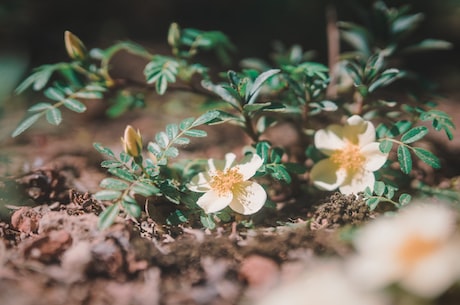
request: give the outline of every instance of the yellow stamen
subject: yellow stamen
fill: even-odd
[[[420,260],[434,252],[439,246],[440,242],[436,240],[431,240],[425,239],[415,234],[412,236],[410,236],[398,250],[398,258],[402,261],[405,266],[410,266]]]
[[[362,168],[364,161],[365,163],[365,158],[362,154],[359,146],[348,142],[344,149],[335,151],[330,157],[331,161],[336,164],[341,168],[347,170],[347,172],[355,172]]]
[[[234,168],[224,171],[218,170],[212,178],[210,184],[211,188],[215,191],[220,195],[226,194],[231,191],[234,186],[243,181],[243,176],[238,170],[238,168]]]

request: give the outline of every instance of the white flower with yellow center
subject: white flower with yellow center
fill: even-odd
[[[213,213],[221,210],[228,206],[233,210],[241,214],[247,215],[255,213],[261,209],[267,198],[267,194],[261,185],[255,182],[248,180],[253,177],[264,161],[256,154],[249,155],[244,158],[240,164],[235,164],[236,155],[228,152],[225,156],[225,161],[216,161],[212,159],[208,159],[208,167],[206,172],[197,174],[188,186],[189,189],[196,192],[205,192],[198,200],[197,203],[207,213]]]
[[[314,165],[310,173],[311,179],[315,185],[321,189],[331,191],[339,188],[340,192],[344,194],[356,194],[363,191],[368,187],[373,190],[375,179],[373,172],[381,168],[388,158],[388,154],[382,153],[379,148],[379,144],[376,140],[375,128],[372,123],[364,120],[357,115],[348,118],[346,125],[342,126],[334,124],[325,129],[319,130],[315,133],[314,142],[316,147],[328,157],[320,161]]]
[[[460,279],[460,261],[458,257],[460,250],[460,240],[456,230],[456,215],[454,211],[441,204],[426,204],[413,202],[410,206],[399,211],[397,215],[380,217],[360,230],[354,240],[356,255],[350,258],[348,265],[351,277],[357,280],[357,284],[372,289],[381,289],[395,283],[399,283],[401,287],[414,294],[426,298],[433,298],[439,295],[449,288],[454,282]]]

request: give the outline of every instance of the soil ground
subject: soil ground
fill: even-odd
[[[3,145],[0,156],[9,162],[2,162],[0,242],[0,293],[2,305],[107,304],[117,305],[194,304],[253,304],[275,287],[301,273],[316,255],[330,257],[347,255],[353,249],[342,236],[343,231],[378,216],[379,212],[369,212],[362,199],[337,194],[321,193],[315,197],[301,196],[279,199],[276,210],[265,210],[254,217],[254,227],[246,227],[231,223],[219,225],[217,229],[212,231],[191,226],[169,227],[145,215],[138,220],[119,220],[107,230],[101,231],[97,229],[97,215],[103,208],[102,203],[93,201],[90,195],[98,190],[98,184],[107,174],[98,166],[102,158],[92,147],[92,143],[98,142],[117,151],[121,150],[120,138],[126,125],[130,124],[140,129],[145,139],[150,139],[168,123],[175,122],[186,116],[195,116],[200,110],[194,96],[189,93],[176,93],[168,103],[152,96],[147,108],[132,112],[112,121],[99,116],[97,108],[91,114],[80,116],[65,113],[64,123],[58,128],[40,124],[16,139],[8,139],[6,135],[16,124],[24,112],[14,111],[1,121]],[[182,157],[221,158],[228,150],[239,154],[246,140],[236,127],[221,125],[215,129],[208,128],[209,137],[195,141],[182,152]],[[427,170],[422,174],[434,185],[442,185],[459,173],[456,159],[460,146],[457,140],[448,144],[438,136],[427,143],[443,152],[442,161],[454,164],[441,173]],[[283,145],[292,140],[289,125],[272,131],[273,139]],[[442,99],[444,110],[455,109],[455,103]]]

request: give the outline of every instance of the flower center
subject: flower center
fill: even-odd
[[[399,259],[405,264],[403,265],[410,266],[420,260],[434,252],[438,248],[440,243],[436,240],[432,240],[424,239],[417,235],[412,235],[414,236],[410,236],[398,250],[397,254]]]
[[[230,192],[235,185],[243,181],[243,176],[238,170],[238,168],[234,168],[224,171],[218,170],[212,178],[210,185],[212,189],[220,195],[226,194],[226,193]]]
[[[335,151],[330,157],[331,161],[336,164],[340,167],[348,171],[355,172],[362,168],[365,158],[362,154],[359,146],[348,142],[344,149]]]

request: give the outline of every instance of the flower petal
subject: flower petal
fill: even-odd
[[[327,129],[323,129],[319,130],[315,133],[314,140],[315,145],[317,149],[318,149],[325,154],[329,156],[336,150],[344,149],[345,143],[342,136],[342,126],[336,125],[330,125]]]
[[[209,183],[210,179],[211,179],[207,173],[200,173],[198,174],[192,178],[191,182],[187,185],[188,189],[195,192],[206,192],[210,190],[211,188]]]
[[[357,194],[364,191],[368,186],[373,191],[375,181],[375,177],[373,172],[363,170],[350,177],[347,177],[347,180],[343,182],[339,189],[341,193],[346,195],[351,194]]]
[[[361,153],[365,156],[366,160],[364,166],[365,169],[369,171],[375,171],[379,169],[384,165],[388,158],[388,154],[382,153],[379,148],[379,143],[375,142],[373,142],[368,144],[361,148]]]
[[[323,159],[313,166],[310,173],[310,177],[314,184],[321,189],[330,191],[334,190],[340,186],[345,180],[346,176],[346,172],[343,170],[339,170],[338,166],[329,159]]]
[[[239,168],[239,174],[240,172],[243,176],[243,180],[245,181],[254,176],[257,171],[261,166],[263,164],[263,160],[262,159],[259,155],[255,154],[250,154],[252,155],[246,155],[239,165],[237,165],[238,170]]]
[[[233,199],[229,204],[231,209],[241,214],[247,215],[254,214],[262,208],[266,201],[267,195],[263,187],[259,184],[255,182],[251,181],[244,181],[237,185],[234,189],[233,195]]]
[[[216,192],[212,190],[210,190],[198,199],[197,204],[199,206],[208,214],[210,213],[214,213],[223,209],[229,205],[233,198],[233,194],[231,192],[224,194],[219,194]]]
[[[347,123],[344,127],[343,137],[347,139],[352,143],[357,145],[362,146],[375,141],[375,129],[372,123],[363,119],[359,115],[354,115],[347,119]]]
[[[236,155],[233,153],[227,153],[225,156],[225,164],[223,170],[227,170],[232,167],[233,167],[236,159]]]

